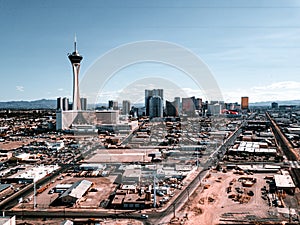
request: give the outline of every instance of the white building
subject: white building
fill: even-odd
[[[13,175],[6,178],[2,178],[2,181],[13,182],[18,182],[29,183],[36,182],[41,179],[45,177],[60,168],[58,165],[38,165],[40,166],[31,167],[33,166],[28,167],[24,170],[22,170],[19,172]]]

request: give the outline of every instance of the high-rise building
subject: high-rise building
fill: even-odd
[[[174,100],[174,105],[177,111],[178,115],[178,117],[181,113],[181,108],[180,97],[175,97]]]
[[[70,106],[69,108],[69,99],[65,97],[62,99],[62,110],[66,111],[69,110]]]
[[[247,97],[241,97],[241,108],[242,110],[250,108],[249,107],[249,98]]]
[[[201,110],[202,108],[202,98],[197,98],[196,101],[196,110]]]
[[[74,47],[74,51],[72,54],[68,54],[68,57],[72,65],[73,73],[73,101],[72,110],[77,111],[77,110],[81,110],[80,94],[79,89],[79,81],[78,76],[79,78],[80,63],[83,58],[78,52],[77,49],[77,45],[76,38],[75,36]]]
[[[81,110],[87,110],[87,98],[80,98],[81,108]]]
[[[113,101],[113,110],[119,110],[118,101]]]
[[[149,117],[152,118],[163,117],[163,101],[161,97],[157,95],[153,96],[152,96],[149,101]]]
[[[108,108],[111,109],[113,108],[113,100],[109,100],[108,103]]]
[[[163,89],[154,89],[152,90],[145,90],[145,104],[146,112],[146,116],[149,116],[150,114],[150,100],[152,96],[159,96],[163,102],[164,97],[163,99]]]
[[[108,107],[109,109],[118,110],[119,109],[118,104],[118,102],[117,101],[109,100],[108,103]]]
[[[226,110],[240,110],[241,109],[241,105],[237,102],[233,103],[225,103],[224,106]]]
[[[166,116],[169,116],[178,117],[180,113],[179,114],[180,110],[180,97],[175,97],[173,102],[167,101],[166,102],[165,110]]]
[[[190,116],[194,116],[195,114],[195,110],[196,110],[193,98],[182,98],[182,113],[187,115]]]
[[[175,106],[175,102],[166,101],[166,109],[165,107],[166,116],[171,116],[173,117],[178,116],[178,111],[177,111]]]
[[[56,109],[59,110],[63,110],[63,102],[61,97],[58,97],[57,100],[57,105]]]
[[[278,103],[276,102],[272,102],[271,104],[271,108],[274,109],[278,109],[279,107]]]
[[[220,115],[222,111],[222,103],[221,105],[218,101],[218,103],[210,104],[208,104],[207,114],[212,115]]]
[[[129,115],[130,113],[130,101],[126,100],[123,100],[122,105],[122,115]]]

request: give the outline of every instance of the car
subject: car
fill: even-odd
[[[147,219],[148,217],[149,216],[145,214],[141,214],[141,218],[143,219]]]

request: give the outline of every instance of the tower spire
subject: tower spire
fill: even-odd
[[[75,32],[74,39],[74,52],[78,53],[77,52],[77,39],[76,34]]]
[[[77,51],[77,44],[76,35],[75,33],[74,42],[74,51],[72,54],[68,54],[68,57],[72,65],[73,71],[73,110],[78,111],[76,110],[81,110],[80,96],[79,93],[79,81],[78,77],[79,75],[80,63],[83,58]]]

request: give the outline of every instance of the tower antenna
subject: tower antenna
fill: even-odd
[[[74,52],[77,52],[77,39],[76,34],[75,32],[74,39]]]

